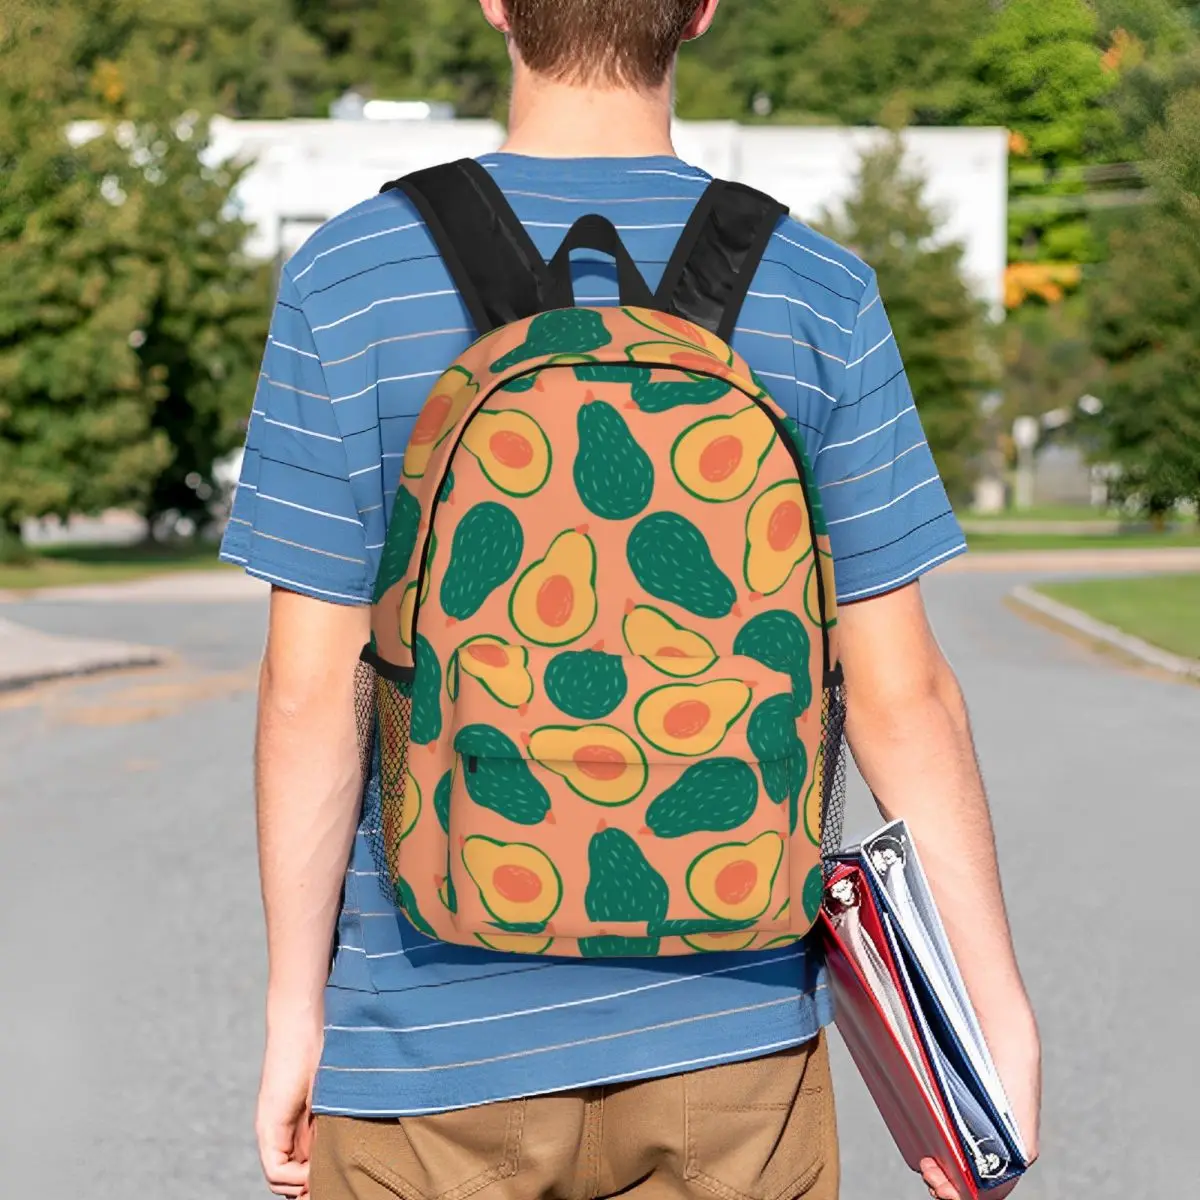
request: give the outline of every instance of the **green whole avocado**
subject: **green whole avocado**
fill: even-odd
[[[619,656],[591,650],[579,652],[563,652],[552,659],[545,671],[544,684],[546,695],[560,711],[578,720],[593,721],[607,716],[619,706],[626,696],[628,684],[622,660]]]
[[[397,491],[377,574],[374,600],[377,604],[388,590],[403,580],[408,571],[417,540],[421,515],[420,503],[405,486],[401,485]]]
[[[420,932],[430,938],[436,938],[437,934],[422,915],[411,887],[403,877],[398,877],[394,884],[394,891],[397,903],[411,924]]]
[[[657,512],[644,517],[631,531],[627,544],[627,557],[634,576],[645,591],[660,599],[677,605],[702,618],[715,619],[728,616],[736,601],[736,592],[733,584],[716,564],[703,534],[686,518],[674,512]]]
[[[715,758],[701,761],[689,767],[678,779],[651,802],[646,815],[646,824],[655,835],[662,838],[675,838],[702,831],[726,832],[740,828],[753,814],[758,802],[759,786],[753,769],[748,763],[732,758]]]
[[[434,794],[433,804],[436,815],[444,833],[449,834],[449,825],[450,803],[453,781],[453,770],[447,770],[439,781]]]
[[[687,377],[679,380],[655,381],[649,370],[645,370],[634,382],[631,393],[633,401],[642,412],[649,414],[661,413],[683,405],[696,406],[708,405],[727,395],[731,389],[731,384],[719,378]]]
[[[577,419],[579,448],[574,467],[574,477],[577,493],[587,509],[599,518],[610,520],[624,520],[636,516],[649,504],[654,490],[655,475],[652,461],[635,439],[617,409],[603,401],[594,401],[580,407]]]
[[[659,937],[624,937],[611,935],[578,939],[578,946],[581,955],[586,958],[639,957],[654,957],[658,955],[660,944]]]
[[[506,371],[526,361],[557,353],[585,353],[608,345],[612,340],[612,335],[605,324],[601,314],[592,310],[579,308],[556,309],[539,315],[530,322],[525,342],[491,364],[491,371],[495,373]]]
[[[805,747],[797,735],[792,701],[789,695],[783,694],[768,698],[753,711],[747,724],[747,740],[760,765],[764,786],[770,799],[778,805],[789,799],[794,805],[798,799],[807,767]]]
[[[650,864],[634,839],[623,831],[608,827],[593,835],[588,846],[589,879],[585,894],[585,909],[589,919],[595,921],[645,922],[652,926],[665,920],[669,905],[669,889],[665,880]]]
[[[770,669],[790,675],[792,681],[794,715],[800,717],[812,702],[812,684],[810,672],[810,655],[811,643],[808,627],[794,612],[777,609],[759,613],[744,625],[735,638],[733,654],[754,659]]]
[[[461,728],[455,737],[454,748],[462,761],[460,768],[468,794],[474,802],[516,824],[530,826],[540,824],[551,809],[548,792],[532,773],[520,750],[505,734],[489,725],[475,724]]]
[[[824,890],[824,876],[821,866],[817,865],[811,869],[804,883],[802,893],[802,902],[805,914],[811,920],[816,920],[823,900]]]
[[[443,575],[440,592],[441,607],[447,616],[460,620],[473,616],[492,592],[510,579],[519,564],[524,547],[524,536],[519,520],[510,509],[496,502],[487,501],[474,505],[460,521],[454,533],[449,562]]]
[[[415,668],[412,687],[412,711],[410,731],[410,741],[423,746],[436,741],[442,731],[441,687],[442,683],[441,668],[435,651],[430,643],[422,635],[417,635],[414,644],[414,656]]]

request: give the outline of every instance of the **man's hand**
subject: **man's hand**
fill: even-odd
[[[318,1014],[309,1020],[299,1019],[290,1030],[278,1026],[270,1031],[264,1060],[256,1114],[256,1134],[262,1168],[272,1192],[285,1197],[307,1196],[312,1129],[311,1099],[313,1082],[319,1062],[322,1044],[322,1020]]]
[[[257,759],[257,802],[260,868],[268,944],[267,1042],[256,1124],[262,1166],[273,1191],[292,1198],[306,1194],[311,1136],[311,1092],[323,1041],[323,991],[328,973],[341,892],[355,832],[362,791],[355,716],[354,677],[358,655],[369,634],[369,609],[334,605],[275,588],[272,594],[268,640],[260,684]]]
[[[967,711],[956,680],[929,628],[918,584],[840,608],[838,632],[846,683],[848,739],[859,769],[887,819],[904,818],[918,846],[955,955],[1031,1159],[1037,1155],[1040,1106],[1040,1048],[1035,1020],[1018,970],[1002,896],[989,810],[975,755]],[[922,1173],[937,1200],[960,1200],[937,1165],[930,1160]]]

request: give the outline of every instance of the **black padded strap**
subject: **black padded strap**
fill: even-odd
[[[771,237],[780,219],[788,214],[788,208],[763,193],[738,183],[714,181],[700,199],[668,264],[655,299],[655,307],[695,323],[728,342],[732,338],[737,318]]]
[[[545,310],[550,289],[550,277],[546,263],[491,175],[477,161],[465,159],[416,172],[387,184],[380,191],[400,190],[411,200],[428,229],[480,335]]]
[[[612,257],[616,261],[620,305],[651,308],[655,305],[654,297],[612,222],[600,215],[592,214],[578,219],[567,234],[549,265],[551,280],[550,307],[557,308],[573,307],[575,303],[570,265],[571,250],[582,248],[595,249]]]

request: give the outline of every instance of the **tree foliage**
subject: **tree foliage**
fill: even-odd
[[[1112,236],[1111,258],[1094,289],[1092,324],[1094,348],[1109,363],[1102,420],[1110,458],[1122,468],[1117,493],[1138,503],[1150,514],[1164,514],[1182,500],[1200,501],[1200,346],[1195,335],[1200,326],[1200,88],[1177,98],[1168,108],[1165,124],[1151,134],[1149,171],[1159,202]]]
[[[168,98],[153,103],[153,88],[138,85],[110,60],[95,59],[91,78],[79,77],[91,31],[87,18],[67,5],[32,8],[0,30],[0,365],[0,521],[10,532],[25,517],[95,511],[120,504],[152,513],[166,507],[201,508],[194,488],[179,487],[188,474],[204,490],[215,455],[234,444],[265,331],[267,297],[265,271],[240,256],[246,228],[227,211],[235,176],[202,162],[203,120],[196,114],[182,121]],[[83,127],[71,121],[83,111],[94,119]]]
[[[994,335],[984,308],[962,277],[963,246],[937,240],[938,222],[924,198],[925,181],[906,166],[901,141],[892,139],[862,157],[854,192],[841,211],[826,216],[823,230],[861,255],[875,269],[930,445],[952,498],[965,499],[973,478],[978,442],[980,401],[996,382]]]

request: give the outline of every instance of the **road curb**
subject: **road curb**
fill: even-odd
[[[159,665],[170,656],[166,650],[112,641],[77,638],[46,634],[0,618],[0,694],[46,682],[112,671]]]
[[[1010,591],[1010,598],[1019,606],[1029,610],[1092,641],[1107,645],[1148,665],[1185,679],[1200,682],[1200,661],[1175,655],[1115,627],[1099,621],[1079,610],[1043,595],[1026,586],[1019,586]]]

